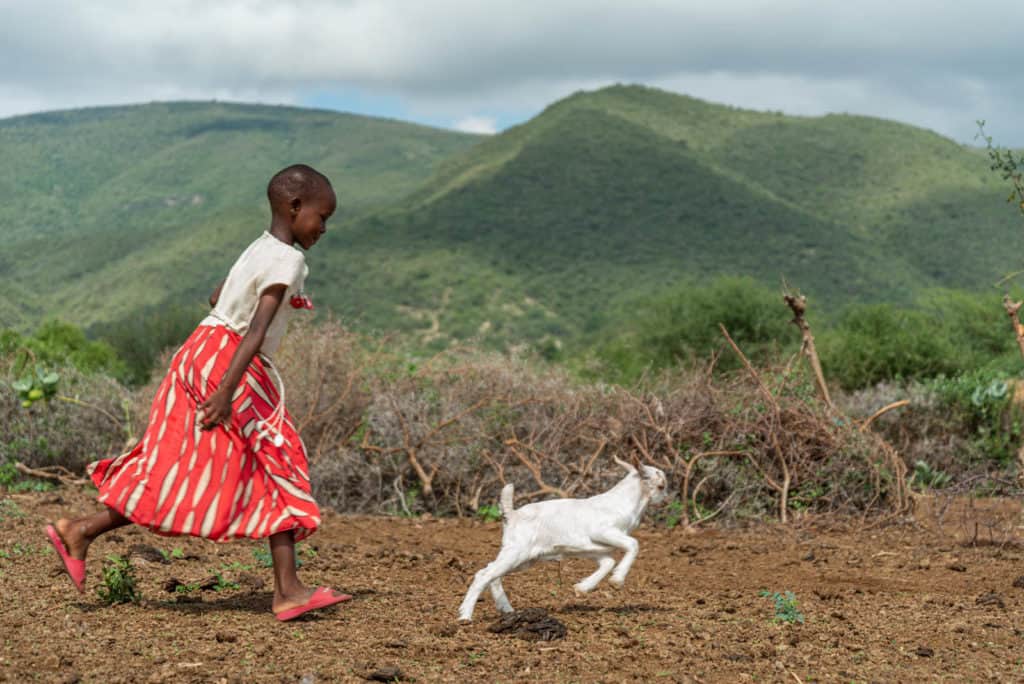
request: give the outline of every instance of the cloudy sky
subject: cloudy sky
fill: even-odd
[[[618,82],[643,83],[721,103],[805,115],[846,112],[885,117],[929,128],[962,142],[972,142],[980,118],[1000,143],[1024,147],[1024,3],[1020,0],[976,0],[972,3],[899,0],[165,0],[158,2],[103,0],[0,0],[0,117],[58,108],[182,99],[208,99],[305,105],[391,117],[478,132],[498,131],[533,116],[549,103],[573,92]]]

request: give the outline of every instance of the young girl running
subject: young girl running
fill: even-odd
[[[308,270],[297,245],[308,251],[325,232],[326,221],[336,209],[336,198],[328,178],[306,165],[294,165],[279,172],[270,181],[267,191],[272,214],[271,226],[243,252],[210,299],[212,310],[177,352],[152,404],[148,426],[139,444],[127,454],[93,463],[88,468],[105,509],[92,515],[47,526],[48,535],[77,589],[84,591],[86,555],[90,544],[102,534],[133,522],[162,535],[193,535],[217,541],[269,537],[275,583],[272,610],[281,621],[352,598],[327,588],[307,589],[296,575],[295,542],[313,533],[320,524],[319,510],[312,497],[305,449],[284,404],[284,389],[268,358],[281,342],[292,308],[313,308],[302,287]]]

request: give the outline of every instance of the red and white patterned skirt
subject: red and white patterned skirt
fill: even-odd
[[[271,416],[280,396],[261,358],[255,356],[233,396],[231,424],[201,431],[196,408],[215,391],[242,337],[223,326],[199,326],[176,353],[153,401],[147,430],[137,446],[121,456],[92,463],[88,470],[99,491],[98,500],[136,523],[164,535],[193,535],[221,542],[239,538],[261,538],[293,529],[297,540],[312,534],[320,524],[319,509],[312,497],[305,449],[287,411],[279,430],[285,441],[276,447],[272,439],[259,436],[258,422]]]

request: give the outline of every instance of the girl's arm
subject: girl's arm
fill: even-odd
[[[220,294],[226,279],[225,279],[217,286],[210,296],[209,303],[211,307],[215,307],[218,303]]]
[[[267,288],[260,296],[255,313],[248,329],[235,351],[229,366],[214,393],[198,407],[202,415],[201,420],[202,429],[208,430],[231,419],[231,398],[250,363],[262,345],[267,330],[284,296],[286,289],[285,284],[278,284]]]

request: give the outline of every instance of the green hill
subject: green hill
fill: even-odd
[[[373,266],[361,275],[342,260],[330,262],[331,280],[361,283],[335,301],[340,310],[386,326],[424,327],[425,340],[464,337],[480,331],[499,339],[573,339],[614,329],[636,303],[681,280],[698,281],[720,273],[748,274],[773,285],[783,276],[825,304],[837,306],[853,301],[911,301],[916,292],[929,287],[980,288],[1017,265],[1012,253],[1024,246],[1019,216],[1003,202],[1007,190],[990,171],[983,152],[918,128],[882,120],[842,115],[804,118],[739,110],[643,87],[619,86],[563,99],[529,122],[483,142],[444,162],[436,176],[402,203],[332,237],[339,251],[358,249]]]
[[[341,207],[333,229],[310,257],[313,296],[362,328],[414,330],[431,347],[476,335],[498,346],[522,342],[552,346],[615,331],[636,304],[682,281],[699,281],[720,273],[747,274],[771,284],[783,276],[824,304],[836,306],[853,301],[910,301],[925,287],[981,288],[1017,266],[1024,239],[1020,218],[1004,201],[1007,190],[990,171],[983,151],[892,121],[844,115],[807,118],[735,109],[645,87],[618,86],[561,99],[532,120],[494,137],[481,138],[364,117],[287,108],[195,103],[97,109],[0,120],[0,155],[17,161],[0,172],[0,192],[13,199],[0,207],[0,230],[11,237],[0,259],[0,280],[12,295],[0,308],[0,321],[25,327],[50,314],[85,325],[129,319],[145,306],[150,311],[203,298],[240,250],[267,221],[261,192],[268,171],[301,158],[322,168],[338,186]]]
[[[215,103],[173,103],[56,112],[0,120],[0,156],[9,161],[0,170],[0,229],[6,240],[0,256],[0,279],[10,296],[0,310],[0,325],[26,327],[46,316],[58,316],[83,325],[130,317],[143,307],[204,299],[240,251],[268,224],[264,187],[271,172],[299,160],[318,166],[333,179],[339,198],[338,223],[396,200],[419,186],[442,159],[474,143],[477,137],[392,121],[323,111]]]

